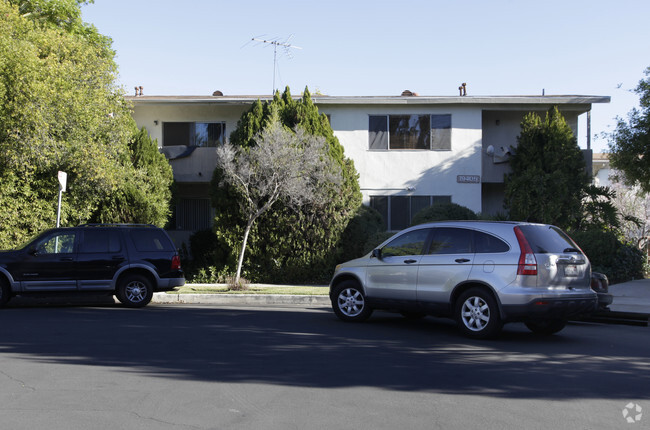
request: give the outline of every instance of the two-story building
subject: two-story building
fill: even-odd
[[[544,115],[552,106],[558,106],[577,136],[578,130],[578,117],[589,112],[593,103],[607,103],[611,98],[603,96],[419,96],[406,90],[401,96],[311,96],[321,113],[325,113],[347,156],[353,160],[357,169],[364,203],[376,208],[383,216],[390,231],[408,227],[412,217],[417,211],[438,201],[452,201],[478,212],[493,214],[503,211],[504,175],[509,170],[508,157],[515,151],[521,122],[525,114],[534,111]],[[225,96],[217,92],[212,96],[129,96],[134,106],[133,116],[139,127],[146,128],[170,161],[178,187],[178,199],[173,226],[177,230],[176,237],[181,240],[193,231],[209,227],[213,218],[209,197],[209,184],[216,161],[215,147],[224,141],[235,128],[240,117],[256,99],[269,100],[263,96]],[[591,166],[591,150],[585,150],[587,165]]]

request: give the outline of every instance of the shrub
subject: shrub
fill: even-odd
[[[611,284],[623,282],[644,277],[644,255],[637,247],[632,244],[624,242],[622,238],[613,231],[605,231],[594,229],[589,230],[572,232],[571,235],[574,240],[586,254],[592,265],[592,270],[603,273],[607,276]]]
[[[474,220],[478,219],[477,214],[468,208],[454,203],[436,203],[429,207],[421,210],[415,214],[410,225],[416,225],[428,222],[452,220]]]
[[[340,244],[341,252],[341,261],[346,261],[361,256],[370,251],[365,251],[367,242],[370,238],[384,230],[383,221],[380,213],[376,209],[363,205],[359,207],[343,232]]]
[[[365,243],[363,250],[362,255],[368,254],[370,252],[383,242],[391,237],[396,233],[390,232],[385,231],[383,232],[378,232],[370,236]]]

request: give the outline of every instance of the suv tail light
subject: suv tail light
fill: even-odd
[[[518,241],[521,252],[518,265],[517,275],[537,275],[537,264],[535,256],[528,242],[523,233],[519,227],[514,227],[514,231]]]
[[[176,255],[172,257],[171,268],[172,272],[174,270],[180,270],[181,266],[181,261],[179,256],[177,255]]]

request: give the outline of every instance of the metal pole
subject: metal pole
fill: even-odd
[[[57,228],[61,225],[60,224],[61,206],[63,189],[60,186],[58,197],[58,202],[57,217],[56,226]]]

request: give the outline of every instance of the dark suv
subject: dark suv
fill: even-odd
[[[172,241],[165,231],[152,225],[132,224],[86,224],[81,226],[47,230],[18,250],[0,252],[0,307],[4,306],[12,296],[49,293],[92,292],[104,292],[115,294],[119,301],[128,307],[143,307],[151,301],[154,291],[165,291],[184,284],[184,275],[181,268],[179,255]]]

